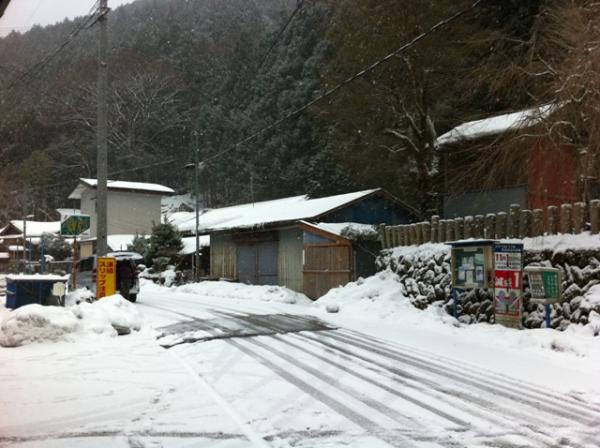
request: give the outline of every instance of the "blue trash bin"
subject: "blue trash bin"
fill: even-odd
[[[7,291],[6,308],[15,309],[22,306],[30,304],[55,305],[56,301],[52,293],[53,284],[57,282],[68,282],[68,276],[48,275],[9,275],[6,280],[7,284]]]

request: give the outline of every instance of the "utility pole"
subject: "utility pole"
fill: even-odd
[[[198,282],[200,277],[200,254],[199,231],[199,174],[200,168],[199,163],[199,151],[198,132],[194,131],[195,141],[195,166],[194,185],[195,207],[195,237],[194,272],[193,276],[195,281]]]
[[[97,212],[96,227],[97,247],[96,252],[97,256],[104,256],[107,252],[107,137],[107,108],[108,86],[107,45],[107,15],[109,10],[107,4],[108,0],[100,0],[99,21],[100,30],[98,54],[97,106],[97,191],[96,204]]]

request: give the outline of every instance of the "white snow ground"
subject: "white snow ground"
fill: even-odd
[[[515,331],[487,325],[462,326],[433,310],[422,312],[406,304],[392,274],[386,273],[333,291],[315,305],[307,301],[261,300],[270,290],[218,283],[168,289],[144,282],[136,307],[144,316],[145,326],[128,336],[108,337],[84,333],[73,342],[43,342],[15,348],[0,348],[0,446],[23,447],[291,447],[549,447],[597,448],[600,434],[600,340],[582,332],[560,333],[550,330]],[[317,331],[299,331],[317,323],[315,316],[330,325]],[[325,303],[339,304],[339,313],[326,313]],[[159,347],[164,340],[179,342],[167,350]],[[278,298],[287,295],[283,288],[272,294]]]

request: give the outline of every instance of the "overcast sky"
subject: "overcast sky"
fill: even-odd
[[[23,32],[35,24],[43,25],[47,25],[62,21],[65,18],[71,18],[86,15],[97,1],[95,0],[11,0],[2,18],[0,18],[0,36],[8,34],[12,29]],[[108,0],[109,7],[114,8],[123,4],[129,3],[135,0]]]

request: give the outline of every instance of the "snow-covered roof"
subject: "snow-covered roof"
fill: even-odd
[[[107,187],[110,190],[123,190],[136,191],[155,194],[170,195],[175,193],[174,189],[158,184],[137,182],[121,181],[108,180]],[[97,184],[97,179],[80,178],[79,183],[77,186],[69,196],[69,199],[80,199],[83,192],[86,188],[96,188]]]
[[[23,250],[23,246],[21,245],[9,245],[8,248],[10,252],[22,252]]]
[[[191,194],[187,193],[179,195],[166,196],[161,199],[161,214],[165,214],[168,216],[174,213],[181,211],[190,211],[194,210],[195,205],[195,201]]]
[[[360,199],[364,198],[382,190],[376,189],[362,191],[320,198],[311,199],[306,195],[291,197],[268,201],[245,204],[222,208],[202,211],[199,217],[199,229],[201,233],[239,228],[255,228],[263,225],[313,219]],[[195,231],[195,212],[180,212],[172,214],[169,221],[181,232]]]
[[[135,237],[135,235],[131,234],[116,234],[112,235],[107,235],[107,244],[111,251],[127,250],[128,246],[132,244]]]
[[[370,239],[371,238],[377,237],[378,234],[376,226],[371,224],[365,224],[352,222],[338,223],[310,223],[304,222],[304,224],[314,227],[332,234],[340,236],[351,240],[358,239],[362,237]]]
[[[437,138],[436,142],[436,146],[441,146],[456,143],[462,141],[474,140],[479,138],[496,135],[533,126],[539,123],[555,111],[557,107],[554,103],[517,112],[490,117],[484,119],[463,123]]]
[[[10,254],[7,252],[0,252],[0,259],[6,259],[10,258]]]
[[[60,232],[60,221],[44,222],[46,221],[25,221],[26,225],[26,233],[27,237],[41,237],[45,233],[55,234]],[[23,220],[11,220],[10,222],[15,228],[21,232],[23,232]]]
[[[182,250],[179,253],[183,255],[188,255],[194,253],[196,249],[196,241],[195,236],[191,236],[193,237],[188,237],[182,238],[183,246]],[[199,238],[199,242],[200,248],[206,247],[210,247],[210,235],[201,235]]]
[[[81,215],[82,213],[80,209],[66,208],[57,208],[56,211],[60,214],[61,218],[61,222],[64,216],[77,215]]]

